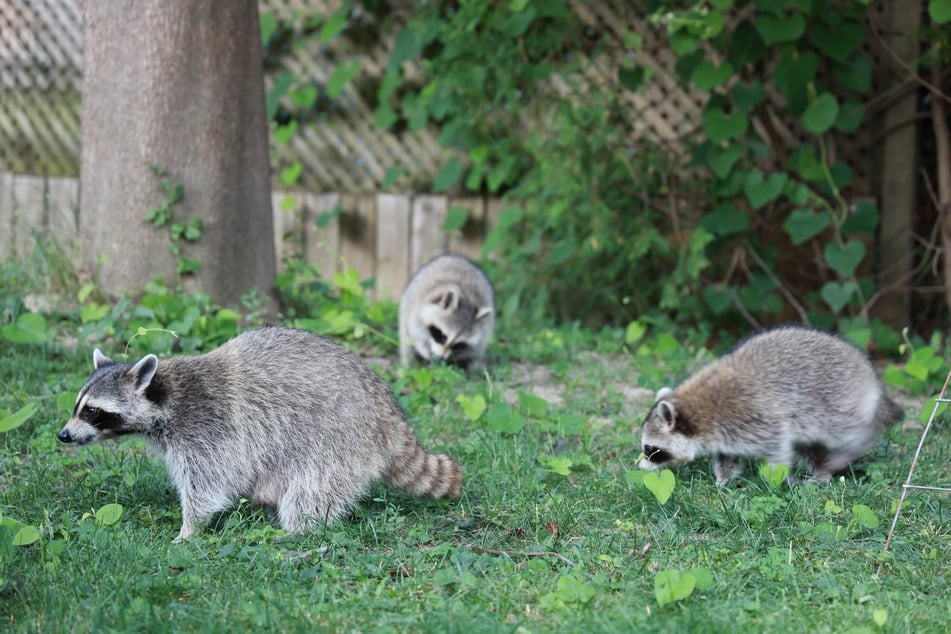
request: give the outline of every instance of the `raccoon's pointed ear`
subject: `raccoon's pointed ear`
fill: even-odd
[[[494,313],[494,308],[487,306],[478,309],[475,316],[476,321],[480,320]]]
[[[668,398],[669,396],[673,394],[673,390],[668,387],[664,387],[659,389],[656,393],[655,398],[655,402]]]
[[[108,357],[102,353],[100,349],[96,348],[93,352],[93,356],[94,368],[97,369],[104,366],[113,364],[114,362]]]
[[[676,411],[674,406],[671,402],[664,400],[660,400],[657,404],[658,411],[666,427],[671,430],[675,427],[676,421]]]
[[[148,354],[135,364],[128,374],[134,380],[136,393],[142,393],[150,384],[157,370],[158,358],[153,354]]]

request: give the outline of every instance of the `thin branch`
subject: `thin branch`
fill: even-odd
[[[807,313],[805,309],[772,271],[767,264],[758,254],[751,243],[747,243],[748,252],[756,263],[773,283],[788,302],[800,316],[800,320],[804,323],[808,323],[809,321]]]
[[[553,557],[558,559],[570,566],[575,566],[576,564],[562,555],[552,551],[510,551],[480,547],[473,544],[461,544],[461,547],[477,552],[481,552],[489,554],[510,557]]]
[[[875,36],[881,46],[897,64],[901,67],[918,83],[926,88],[935,96],[946,102],[951,102],[951,97],[943,93],[940,88],[923,78],[904,60],[888,44],[881,35],[873,21],[867,20],[870,30]]]

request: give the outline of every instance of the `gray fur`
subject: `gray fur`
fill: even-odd
[[[467,258],[456,254],[444,254],[434,258],[420,268],[409,282],[401,297],[399,312],[400,355],[403,366],[410,366],[415,359],[425,363],[444,361],[456,364],[468,371],[477,370],[484,366],[484,354],[493,332],[495,315],[494,294],[491,284],[482,270]]]
[[[61,440],[82,445],[125,434],[141,434],[164,460],[181,499],[182,525],[178,540],[186,538],[211,514],[229,508],[242,496],[276,508],[281,527],[291,533],[308,524],[329,522],[347,513],[377,479],[414,495],[436,498],[459,497],[463,477],[457,461],[446,455],[429,454],[421,447],[386,383],[350,353],[329,341],[304,331],[280,328],[265,328],[244,332],[207,355],[162,359],[149,354],[135,364],[114,363],[97,350],[93,354],[95,370],[79,393],[73,415],[58,436]]]
[[[815,481],[826,481],[863,454],[875,441],[879,434],[902,417],[902,409],[885,395],[881,382],[865,354],[836,336],[807,328],[786,326],[757,333],[722,358],[704,368],[673,390],[662,388],[642,427],[642,445],[645,456],[638,465],[647,471],[686,462],[702,456],[710,456],[717,483],[721,485],[743,472],[743,459],[764,459],[771,465],[788,465],[791,479],[795,467],[802,463]]]

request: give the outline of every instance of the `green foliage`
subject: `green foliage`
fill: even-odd
[[[199,266],[197,259],[186,257],[183,251],[183,244],[196,242],[201,238],[203,231],[203,220],[199,217],[194,217],[185,222],[174,222],[176,206],[184,200],[184,186],[180,183],[175,182],[168,177],[166,170],[157,166],[150,166],[151,171],[159,180],[159,184],[166,197],[155,207],[150,209],[144,219],[159,229],[168,225],[168,231],[170,243],[170,250],[176,258],[178,275],[183,276],[197,273]]]

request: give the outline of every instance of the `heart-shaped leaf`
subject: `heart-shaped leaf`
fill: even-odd
[[[770,465],[764,461],[759,467],[759,475],[773,488],[779,488],[786,480],[789,474],[789,467],[784,464]]]
[[[29,420],[37,410],[37,405],[35,402],[27,405],[10,415],[0,418],[0,433],[11,431]]]
[[[668,469],[664,469],[659,471],[645,473],[642,480],[644,485],[655,497],[661,505],[665,504],[669,499],[676,484],[676,480],[672,471]]]
[[[707,157],[707,163],[719,179],[723,179],[727,177],[737,162],[743,156],[743,148],[738,144],[731,144],[727,148],[721,149],[717,148],[710,151]]]
[[[746,131],[749,123],[749,118],[741,111],[728,116],[721,108],[711,107],[706,110],[703,115],[703,127],[712,141],[718,143],[740,135]]]
[[[873,620],[878,627],[884,627],[888,619],[888,614],[887,610],[883,609],[876,609],[872,612]]]
[[[851,507],[853,517],[859,524],[865,528],[872,529],[876,528],[880,525],[880,521],[871,508],[863,504],[858,504]]]
[[[951,0],[929,0],[929,4],[928,8],[929,14],[935,25],[942,25],[951,21]]]
[[[773,173],[766,179],[761,171],[756,170],[749,173],[746,178],[744,184],[744,191],[751,205],[755,209],[759,209],[769,202],[775,199],[780,195],[788,180],[788,176],[784,173]]]
[[[732,75],[734,70],[732,66],[729,62],[725,62],[718,66],[715,66],[707,60],[702,60],[694,70],[691,79],[700,91],[708,91],[726,82]]]
[[[46,319],[42,315],[34,313],[24,313],[17,318],[16,322],[5,326],[2,331],[4,338],[13,343],[24,344],[38,344],[47,342],[50,338],[51,334],[48,328]]]
[[[41,536],[40,531],[35,526],[29,525],[25,525],[13,536],[12,545],[17,546],[24,546],[29,545],[39,540]]]
[[[101,506],[95,514],[97,526],[110,526],[116,524],[120,519],[123,513],[123,505],[116,503],[112,503]]]
[[[459,394],[456,400],[461,406],[467,418],[473,422],[477,421],[487,409],[487,404],[485,399],[481,394],[471,397],[464,394]]]
[[[817,213],[809,209],[801,208],[793,210],[784,222],[782,226],[785,232],[789,235],[791,240],[794,245],[799,245],[820,233],[824,229],[830,224],[831,220],[828,212],[824,211]]]
[[[696,578],[690,571],[682,572],[675,569],[668,569],[657,572],[654,582],[655,598],[660,606],[688,598],[693,592],[696,585]]]
[[[746,229],[750,223],[750,219],[748,215],[735,208],[731,203],[722,203],[701,218],[699,225],[717,236],[725,236],[739,233]]]
[[[843,283],[837,282],[827,282],[822,288],[820,292],[821,297],[830,307],[834,313],[840,312],[847,304],[857,289],[857,284],[853,281],[848,281]]]
[[[839,103],[831,93],[825,92],[818,96],[816,100],[809,104],[801,118],[801,122],[803,126],[807,131],[817,135],[822,134],[829,130],[835,123],[839,113]]]
[[[496,432],[506,434],[514,434],[519,432],[524,427],[525,423],[524,417],[506,405],[501,403],[497,403],[489,407],[486,413],[486,423],[489,429]]]
[[[824,258],[829,266],[843,277],[851,277],[866,254],[866,249],[865,244],[852,237],[844,246],[834,242],[828,243],[824,249]]]
[[[781,42],[794,41],[803,35],[806,25],[805,18],[800,14],[795,14],[780,16],[762,14],[756,18],[755,25],[756,30],[768,46]]]

